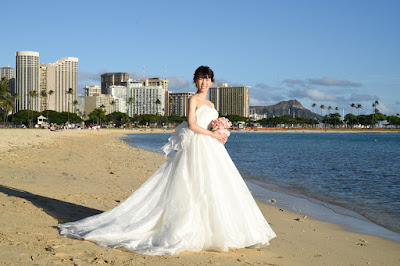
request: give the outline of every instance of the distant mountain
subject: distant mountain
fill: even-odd
[[[283,116],[285,115],[305,117],[311,119],[316,119],[314,118],[320,119],[321,115],[314,113],[307,109],[303,107],[301,103],[295,99],[296,100],[283,101],[278,103],[274,105],[266,106],[250,106],[250,113],[267,114],[267,118],[274,117]]]

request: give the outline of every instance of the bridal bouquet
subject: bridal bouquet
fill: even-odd
[[[232,127],[232,123],[227,118],[223,117],[219,117],[218,119],[214,120],[210,123],[210,127],[212,131],[213,130],[219,133],[224,133],[229,137],[230,135],[229,128]]]

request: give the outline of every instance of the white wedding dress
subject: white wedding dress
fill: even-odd
[[[241,176],[222,143],[212,137],[196,133],[188,128],[185,121],[172,134],[168,142],[163,148],[167,154],[176,149],[176,154],[162,165],[142,186],[123,202],[109,211],[77,221],[58,225],[61,235],[89,240],[95,242],[99,245],[111,248],[118,247],[123,247],[137,253],[155,255],[175,254],[184,251],[199,251],[203,250],[224,251],[230,249],[268,245],[270,240],[276,236],[259,209]],[[214,108],[204,105],[196,110],[196,123],[206,129],[210,122],[218,117],[218,113]]]

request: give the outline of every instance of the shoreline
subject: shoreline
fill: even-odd
[[[295,129],[297,128],[289,129],[264,128],[262,129],[252,129],[234,130],[230,130],[231,134],[238,133],[400,133],[400,129],[324,129],[320,128],[314,129]],[[126,134],[149,133],[172,133],[176,128],[171,129],[147,128],[139,128],[134,130],[130,129],[101,129],[104,130],[118,130],[130,132]]]
[[[2,206],[0,240],[0,264],[48,264],[73,263],[80,264],[93,263],[138,264],[171,265],[194,264],[218,264],[223,265],[244,264],[309,265],[324,264],[396,264],[400,262],[399,243],[378,237],[350,232],[336,224],[328,223],[267,204],[258,202],[260,209],[279,237],[272,240],[270,246],[259,249],[240,249],[227,252],[185,252],[172,256],[144,256],[121,249],[108,249],[97,246],[91,242],[61,237],[56,228],[57,223],[76,220],[112,208],[125,199],[145,181],[165,160],[163,155],[135,148],[118,139],[135,132],[127,130],[74,131],[53,132],[38,130],[13,129],[0,132],[0,136],[7,141],[0,142],[0,150],[4,155],[0,161],[1,172],[0,202]]]
[[[380,237],[400,243],[400,233],[394,231],[373,221],[361,214],[348,208],[303,195],[294,194],[270,187],[261,181],[244,178],[249,187],[250,190],[256,194],[255,198],[266,204],[274,206],[300,214],[309,216],[321,221],[337,224],[341,226],[346,230],[353,232]],[[270,202],[272,198],[276,202]]]
[[[342,206],[327,202],[317,198],[295,193],[275,186],[271,186],[267,183],[251,178],[244,178],[250,190],[254,189],[257,191],[255,195],[253,195],[255,199],[267,204],[295,212],[299,214],[304,214],[312,217],[318,220],[337,224],[350,231],[382,237],[395,241],[400,243],[400,233],[393,230],[368,218],[364,215],[345,206]],[[125,140],[125,138],[120,138],[133,147],[160,154],[160,152],[144,147]],[[276,203],[271,203],[272,198],[279,199]],[[314,205],[312,209],[307,205]],[[259,192],[264,189],[264,192]]]

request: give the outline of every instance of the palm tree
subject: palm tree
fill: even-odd
[[[116,101],[114,100],[113,99],[110,103],[110,104],[113,108],[113,112],[115,112],[115,107]]]
[[[72,103],[74,107],[75,111],[73,112],[76,112],[77,108],[76,110],[76,105],[77,105],[80,103],[76,100],[75,99]]]
[[[158,107],[161,103],[161,102],[158,98],[155,103],[157,107],[157,114],[156,112],[157,118],[157,123],[158,121],[158,116],[159,114]]]
[[[378,104],[379,106],[379,101],[377,100],[372,104],[373,110],[374,108],[373,112],[374,110],[373,115],[373,123],[375,123],[375,118],[376,114],[380,111],[377,109]]]
[[[45,99],[46,104],[45,108],[46,107],[47,110],[47,99],[48,95],[46,90],[44,89],[43,88],[40,92],[40,97],[41,99]],[[40,110],[43,111],[45,110]],[[42,100],[41,101],[42,103]]]
[[[312,109],[313,114],[314,112],[314,108],[316,107],[316,103],[314,103],[311,105]]]
[[[7,100],[7,99],[11,97],[9,85],[8,87],[8,79],[6,77],[2,77],[1,79],[0,88],[0,108],[4,105]]]
[[[377,110],[376,112],[377,108],[375,108],[379,105],[379,101],[376,100],[372,105],[372,106],[374,109],[374,113],[377,113]]]
[[[14,107],[14,103],[12,98],[7,98],[2,102],[2,106],[1,106],[5,113],[4,114],[4,124],[8,121],[8,117],[10,112],[12,111]]]
[[[352,111],[351,111],[353,115],[353,108],[354,108],[357,106],[353,103],[350,104],[351,108]]]
[[[41,108],[39,109],[42,109],[42,106],[46,108],[46,111],[48,109],[47,105],[47,101],[48,95],[46,90],[44,89],[43,88],[40,92],[41,104]],[[46,99],[45,101],[46,105],[45,106],[42,104],[42,100],[45,99]],[[43,107],[43,110],[40,111],[43,111],[45,110]],[[47,121],[48,123],[48,120]]]
[[[362,108],[362,105],[361,104],[357,104],[356,108],[358,111],[358,117],[360,114],[359,115],[360,110],[358,110]]]
[[[321,114],[321,118],[323,114],[322,113],[322,112],[325,107],[323,104],[321,106],[320,104]]]
[[[328,108],[327,108],[330,115],[330,112],[332,109],[331,105],[330,107],[329,105]]]
[[[158,98],[155,103],[157,106],[157,114],[158,112],[158,105],[162,104],[161,103],[161,102]]]
[[[358,125],[359,123],[360,110],[362,107],[362,105],[361,104],[357,104],[356,109],[358,110],[357,123]]]
[[[321,113],[321,124],[323,120],[323,115],[322,117],[323,113],[322,115],[323,109],[326,107],[323,105],[324,104],[320,105]]]
[[[16,106],[17,102],[18,99],[19,101],[19,97],[20,98],[18,93],[15,93],[13,97],[14,103],[14,108]],[[13,125],[14,112],[12,114],[12,123]]]
[[[53,90],[49,90],[47,93],[48,97],[47,98],[47,120],[50,125],[49,112],[49,103],[51,95],[55,94],[54,93],[54,92]]]
[[[74,113],[77,113],[77,108],[75,107],[79,104],[78,100],[74,100],[72,103],[74,107],[74,111],[75,109]]]
[[[29,93],[30,98],[32,98],[32,100],[38,96],[38,94],[36,90],[30,90]],[[31,101],[29,101],[29,105],[30,107],[28,108],[31,109],[32,116],[31,118],[33,123],[33,109],[31,105]],[[31,121],[29,121],[29,117],[28,117],[28,121],[30,125],[28,126],[31,126]],[[29,110],[28,111],[28,115],[29,115]]]
[[[8,121],[8,115],[10,111],[10,107],[12,112],[13,105],[13,101],[12,96],[10,92],[10,88],[8,83],[8,79],[6,77],[2,77],[1,79],[0,90],[0,109],[3,109],[4,113],[4,124],[6,121],[6,117]]]
[[[104,112],[105,110],[105,105],[103,104],[101,104],[100,107]],[[100,118],[100,128],[101,126],[101,116]]]
[[[337,112],[338,114],[338,109],[339,111],[338,107],[335,107],[336,114]],[[335,120],[335,129],[336,127],[336,118]]]
[[[70,104],[70,100],[72,93],[73,95],[73,90],[74,89],[70,88],[66,91],[66,93],[68,96],[68,122],[69,120],[69,116],[70,108],[69,110]]]
[[[133,117],[132,103],[133,105],[134,102],[134,98],[133,97],[129,97],[128,101],[128,105],[132,111],[131,112]],[[129,111],[128,112],[129,114]]]
[[[354,108],[357,106],[353,103],[351,103],[350,106],[351,106],[351,110],[352,110],[351,112],[354,116],[353,112],[353,108]],[[351,119],[351,123],[353,126],[353,121],[352,120],[354,119]]]
[[[169,97],[169,104],[171,105],[175,104],[175,100],[172,96],[170,99]],[[168,105],[169,111],[168,109],[168,114],[170,109],[171,111],[171,109]]]

